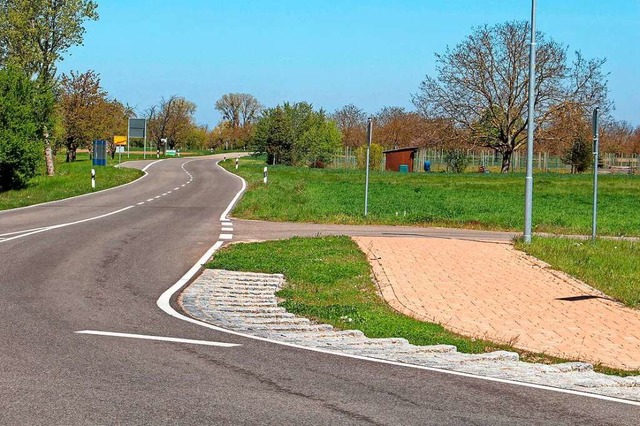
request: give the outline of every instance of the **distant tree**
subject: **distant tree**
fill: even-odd
[[[185,98],[174,95],[168,99],[162,98],[159,104],[151,107],[147,112],[147,129],[151,140],[155,142],[158,151],[163,150],[166,148],[173,149],[186,139],[195,126],[194,117],[196,106],[193,102],[186,100]],[[163,144],[162,139],[167,139],[167,147]]]
[[[564,154],[561,158],[562,162],[571,166],[571,173],[581,173],[587,170],[593,162],[593,151],[591,141],[583,136],[577,136],[570,149],[564,153]]]
[[[269,164],[322,166],[329,163],[341,144],[341,135],[335,123],[329,119],[323,110],[314,111],[311,104],[303,102],[293,104],[287,103],[264,111],[262,116],[256,125],[256,129],[252,142],[254,148],[260,152],[267,152]]]
[[[35,175],[40,157],[40,146],[38,142],[39,120],[39,109],[43,103],[53,103],[53,97],[51,93],[43,94],[27,76],[15,67],[0,69],[0,191],[23,187]]]
[[[372,143],[370,148],[369,159],[370,166],[370,170],[380,170],[384,154],[383,155],[384,148],[380,145],[376,143]],[[366,145],[362,145],[356,149],[356,164],[359,169],[366,169]]]
[[[424,119],[414,112],[407,112],[403,107],[390,107],[386,106],[376,113],[374,120],[374,128],[373,139],[383,146],[392,149],[420,145],[423,134]]]
[[[82,44],[85,29],[83,25],[86,20],[98,20],[97,3],[89,0],[0,0],[0,64],[14,63],[31,76],[35,76],[40,90],[44,94],[51,92],[54,88],[57,62],[61,60],[70,47]],[[53,119],[54,111],[52,104],[46,104],[38,109],[40,127],[39,132],[44,142],[47,175],[54,175],[54,168],[52,150],[49,138],[50,124]]]
[[[342,134],[342,138],[344,146],[351,147],[357,147],[366,143],[366,135],[367,117],[364,111],[353,104],[349,104],[335,111],[331,117],[336,123]]]
[[[90,69],[89,71],[82,73],[71,71],[69,75],[63,75],[60,80],[58,102],[65,130],[64,141],[67,151],[66,162],[74,161],[76,157],[77,148],[88,148],[93,139],[97,139],[101,133],[104,117],[98,112],[107,102],[107,92],[101,87],[99,75]]]
[[[257,120],[259,115],[263,108],[256,98],[250,94],[240,93],[230,93],[222,96],[215,104],[215,108],[221,113],[223,120],[224,138],[228,142],[226,148],[235,147],[239,145],[245,146],[251,136],[253,130],[253,126]]]
[[[526,134],[528,107],[528,67],[529,49],[528,38],[530,30],[528,22],[508,22],[503,24],[475,28],[467,38],[453,49],[437,55],[436,78],[427,76],[412,99],[418,111],[426,117],[451,119],[460,128],[470,131],[473,144],[490,148],[502,155],[502,172],[509,171],[512,153],[526,142]],[[547,122],[555,110],[569,101],[577,104],[587,111],[599,104],[603,115],[607,115],[611,105],[607,98],[607,83],[601,68],[605,61],[601,59],[586,60],[578,51],[572,64],[567,64],[567,48],[546,37],[541,33],[536,34],[536,85],[535,102],[536,124],[540,126]]]
[[[640,128],[634,128],[629,122],[609,120],[601,129],[600,146],[602,152],[611,153],[615,153],[625,155],[631,155],[638,152],[634,146],[634,134],[638,134]]]

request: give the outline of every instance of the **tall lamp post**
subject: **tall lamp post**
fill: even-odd
[[[535,57],[536,53],[535,46],[535,22],[536,0],[532,0],[531,21],[530,51],[529,70],[529,94],[528,114],[527,155],[525,187],[525,210],[524,243],[531,243],[532,231],[532,215],[533,193],[533,142],[534,130],[535,78]]]

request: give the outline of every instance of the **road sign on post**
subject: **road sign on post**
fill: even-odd
[[[128,135],[129,139],[134,138],[144,138],[143,151],[143,158],[146,158],[146,119],[142,118],[143,119],[137,118],[129,118]]]

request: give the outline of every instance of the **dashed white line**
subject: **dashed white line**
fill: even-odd
[[[142,201],[144,202],[138,202],[137,205],[142,205],[146,202]]]
[[[231,240],[233,237],[233,235],[231,234],[220,234],[219,239],[222,240]]]
[[[233,230],[233,228],[231,227],[222,227],[221,230],[223,232],[232,232]]]
[[[146,340],[163,341],[177,343],[183,343],[222,347],[235,347],[240,346],[239,344],[225,343],[221,342],[197,340],[179,338],[156,336],[135,334],[112,332],[88,330],[75,331],[76,334],[98,335],[100,336],[117,337],[132,338]]]
[[[155,199],[151,198],[146,200],[148,202],[154,201],[153,200]]]
[[[180,189],[180,187],[176,187],[172,190],[176,191]]]

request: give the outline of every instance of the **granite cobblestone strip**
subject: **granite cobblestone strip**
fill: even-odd
[[[305,318],[297,317],[278,306],[275,294],[284,284],[284,277],[280,275],[238,272],[219,270],[206,270],[180,296],[179,303],[186,313],[203,321],[235,331],[307,347],[404,363],[451,370],[485,376],[584,391],[610,396],[640,401],[640,376],[626,377],[610,376],[594,372],[591,363],[572,362],[550,365],[520,362],[517,352],[499,351],[481,354],[459,354],[454,346],[446,345],[416,346],[401,338],[367,338],[360,330],[338,330],[327,324],[316,324]]]

